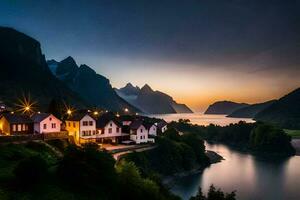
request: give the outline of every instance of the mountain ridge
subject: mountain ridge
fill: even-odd
[[[159,91],[155,91],[147,84],[140,88],[138,86],[134,87],[131,83],[127,83],[125,87],[119,89],[115,88],[115,90],[119,96],[125,100],[129,103],[137,107],[144,112],[150,114],[157,114],[180,113],[191,113],[193,112],[189,107],[184,104],[179,104],[170,96],[164,93]]]
[[[218,101],[210,105],[204,113],[205,114],[217,114],[228,115],[235,111],[244,107],[249,106],[249,104],[243,103],[237,103],[232,101],[228,101],[224,100],[225,101]]]

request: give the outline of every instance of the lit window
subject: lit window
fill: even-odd
[[[73,127],[76,127],[76,123],[74,121],[73,123]]]
[[[14,132],[18,130],[16,130],[16,125],[14,123],[13,128],[13,130]]]
[[[17,131],[21,131],[22,127],[21,123],[20,125],[19,123],[17,126]]]

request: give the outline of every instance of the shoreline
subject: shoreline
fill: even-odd
[[[206,153],[210,161],[210,163],[208,166],[204,166],[196,165],[193,169],[186,171],[179,172],[172,175],[166,176],[162,178],[162,182],[165,186],[170,187],[172,187],[172,184],[177,180],[175,179],[180,178],[196,174],[203,172],[205,168],[210,167],[210,165],[220,163],[218,162],[222,162],[222,160],[225,160],[222,156],[217,153],[213,151],[207,150]]]

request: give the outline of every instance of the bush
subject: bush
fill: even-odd
[[[213,186],[215,185],[211,185],[207,195],[207,197],[203,195],[201,188],[200,187],[196,196],[190,198],[190,200],[236,200],[236,196],[235,192],[232,192],[228,194],[226,192],[226,194],[219,189],[217,189]]]
[[[14,173],[16,178],[18,182],[22,183],[23,186],[31,186],[40,182],[41,182],[44,177],[46,177],[47,173],[47,163],[39,156],[33,156],[25,159],[18,164],[14,170]]]

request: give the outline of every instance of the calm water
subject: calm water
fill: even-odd
[[[191,123],[201,125],[205,125],[214,124],[218,125],[223,126],[227,125],[231,123],[236,123],[240,121],[245,121],[250,123],[251,122],[255,122],[251,119],[247,118],[229,118],[224,115],[210,115],[199,113],[189,113],[187,114],[170,114],[154,115],[150,115],[150,117],[162,118],[168,122],[173,121],[177,121],[180,119],[190,119]]]
[[[201,173],[177,179],[171,189],[175,193],[180,196],[185,200],[196,194],[199,186],[206,192],[211,184],[221,188],[226,192],[237,191],[237,196],[239,200],[300,200],[300,156],[295,156],[288,159],[275,161],[254,157],[254,156],[231,149],[227,146],[219,144],[210,144],[206,143],[206,148],[209,150],[215,151],[225,158],[225,160],[219,163],[212,165]],[[157,115],[155,116],[163,118],[167,121],[177,120],[181,118],[190,119],[193,124],[206,125],[212,123],[224,126],[230,123],[235,123],[241,120],[249,122],[254,122],[250,119],[246,119],[226,118],[225,116],[215,115],[187,114],[173,114],[169,115]]]
[[[259,159],[251,155],[242,153],[231,149],[227,146],[219,144],[215,145],[206,144],[206,148],[209,150],[213,150],[223,156],[226,159],[220,163],[214,164],[204,170],[201,174],[197,174],[177,179],[171,190],[176,194],[180,196],[184,199],[189,199],[189,197],[196,194],[199,186],[206,192],[211,184],[221,188],[226,192],[237,191],[238,199],[243,200],[300,200],[300,156],[295,156],[285,160],[275,161]]]

